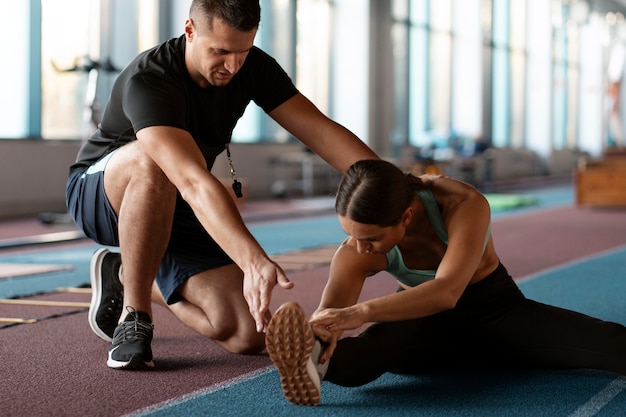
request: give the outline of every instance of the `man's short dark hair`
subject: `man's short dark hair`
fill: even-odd
[[[190,18],[197,21],[202,20],[212,27],[213,18],[218,18],[239,31],[246,32],[258,28],[260,21],[260,7],[259,0],[193,0],[191,5],[189,14]]]

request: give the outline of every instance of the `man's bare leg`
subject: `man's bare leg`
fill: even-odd
[[[152,315],[151,300],[166,305],[159,291],[153,297],[153,282],[168,243],[176,201],[176,190],[156,164],[142,152],[140,144],[134,142],[119,149],[109,162],[105,171],[105,191],[118,217],[120,248],[123,263],[124,307],[129,306]],[[243,295],[243,272],[235,265],[229,265],[201,273],[192,277],[178,289],[184,300],[168,307],[181,321],[201,334],[216,341],[229,351],[236,353],[256,353],[264,349],[264,336],[256,332],[256,326]],[[120,322],[125,318],[123,312]]]
[[[206,271],[191,277],[177,289],[184,300],[171,305],[166,304],[155,283],[152,290],[153,301],[165,306],[185,324],[199,333],[215,341],[227,350],[234,353],[248,354],[261,352],[264,348],[264,335],[257,332],[255,322],[249,312],[248,305],[243,296],[243,273],[235,264]]]
[[[151,302],[151,286],[167,246],[169,239],[176,200],[176,189],[160,169],[141,149],[140,143],[134,142],[118,149],[107,165],[104,176],[106,194],[118,217],[118,224],[120,247],[123,265],[124,307],[120,321],[124,319],[127,307],[152,315]]]

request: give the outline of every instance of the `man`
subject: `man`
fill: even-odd
[[[92,299],[89,315],[90,326],[99,337],[112,342],[107,363],[108,367],[130,369],[152,367],[152,301],[165,305],[184,323],[234,353],[256,353],[264,349],[264,335],[270,316],[269,307],[272,289],[277,284],[286,289],[293,286],[281,268],[269,258],[247,229],[227,189],[209,172],[214,160],[230,141],[231,131],[251,99],[282,126],[336,169],[343,172],[356,160],[376,158],[375,154],[348,130],[327,118],[299,92],[275,60],[253,45],[260,20],[259,0],[193,0],[183,35],[143,53],[130,63],[116,80],[100,126],[81,149],[76,162],[71,168],[67,189],[67,204],[72,217],[87,236],[102,245],[120,247],[121,257],[103,248],[95,253],[91,263]]]

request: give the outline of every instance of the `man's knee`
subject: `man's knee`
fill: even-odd
[[[132,171],[134,180],[153,183],[156,186],[170,186],[173,190],[173,186],[164,172],[158,164],[137,144],[133,144],[128,156],[131,158],[130,165],[128,165]]]
[[[163,171],[137,143],[133,142],[117,150],[107,165],[104,174],[105,188],[107,195],[113,206],[118,211],[129,192],[145,201],[156,200],[160,202],[158,208],[173,207],[176,196],[176,189]]]
[[[260,333],[256,332],[254,325],[250,326],[238,326],[232,323],[221,323],[212,324],[207,321],[206,325],[201,332],[205,336],[216,341],[231,353],[242,354],[253,354],[261,352],[265,348],[264,335]]]
[[[264,350],[265,344],[264,335],[258,333],[254,330],[253,334],[244,335],[232,337],[225,346],[231,353],[242,354],[254,354],[259,353]]]

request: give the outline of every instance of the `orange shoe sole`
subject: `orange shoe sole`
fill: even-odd
[[[283,393],[286,399],[292,403],[299,405],[318,405],[320,401],[320,380],[313,380],[317,375],[310,375],[307,367],[314,344],[314,337],[310,326],[302,308],[295,302],[287,302],[277,310],[270,321],[266,334],[266,348],[271,360],[279,370]]]

